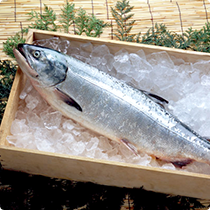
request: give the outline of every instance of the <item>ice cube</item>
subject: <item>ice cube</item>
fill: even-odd
[[[202,74],[208,74],[210,71],[210,61],[200,61],[193,64],[193,69],[200,71]]]
[[[120,154],[126,159],[131,160],[129,161],[133,160],[131,159],[134,158],[135,155],[134,152],[127,148],[124,144],[120,144],[118,148],[119,151],[119,155]]]
[[[143,49],[140,50],[135,53],[141,58],[144,60],[146,60],[146,56]]]
[[[190,74],[191,80],[193,83],[201,82],[200,81],[200,72],[199,71],[195,71]]]
[[[117,61],[116,60],[113,64],[114,68],[116,69],[117,73],[128,74],[131,70],[131,66],[130,61],[128,61],[124,63]]]
[[[76,136],[80,136],[81,135],[80,131],[78,131],[74,129],[73,128],[72,133]]]
[[[166,67],[167,68],[172,68],[170,69],[174,68],[174,64],[167,52],[163,51],[161,52],[153,53],[148,55],[147,58],[148,62],[153,66],[157,65]]]
[[[120,151],[116,148],[118,147],[116,146],[111,149],[112,150],[107,151],[108,156],[110,157],[114,157],[119,155],[118,151],[119,152]]]
[[[98,159],[102,159],[107,160],[109,159],[108,155],[101,150],[99,149],[98,148],[95,152],[94,157]]]
[[[34,108],[36,109],[32,109],[34,110],[32,111],[38,115],[41,115],[39,114],[47,110],[49,106],[46,101],[42,98],[41,97],[40,95],[37,95],[37,98],[39,101],[38,105]]]
[[[75,55],[75,57],[80,60],[84,62],[89,62],[90,58],[90,54],[88,52],[80,51],[80,55],[76,55],[78,56]]]
[[[154,167],[161,167],[161,166],[156,159],[152,158],[150,164],[149,162],[149,166]]]
[[[146,154],[142,154],[144,155],[139,155],[134,157],[132,163],[144,166],[149,166],[152,160],[152,157]]]
[[[99,145],[98,143],[99,148],[103,150],[104,151],[110,150],[112,147],[111,143],[110,145],[110,140],[107,140],[109,139],[103,136],[100,136],[99,139]]]
[[[45,128],[41,127],[42,128],[36,129],[34,130],[34,134],[33,134],[35,139],[38,140],[42,141],[42,140],[46,139],[44,140],[48,140],[50,135],[49,132],[49,130]]]
[[[32,87],[30,80],[28,79],[27,78],[26,83],[19,97],[21,99],[25,99],[25,98],[29,92],[33,89],[33,85]]]
[[[101,60],[101,63],[103,66],[107,64],[107,61],[104,57],[104,55]]]
[[[40,114],[40,115],[45,127],[49,129],[56,129],[60,126],[62,114],[58,111],[51,112],[45,111]]]
[[[51,48],[56,50],[57,48],[58,42],[59,44],[59,37],[51,37],[53,38],[38,40],[36,40],[33,44],[46,47]],[[56,44],[57,42],[57,45]]]
[[[84,52],[90,55],[93,50],[93,44],[92,46],[91,42],[87,42],[89,43],[85,43],[80,45],[80,49]]]
[[[99,139],[95,137],[93,138],[91,138],[88,142],[86,146],[86,150],[88,151],[92,151],[96,149],[97,148],[99,143]]]
[[[66,144],[70,144],[74,142],[75,142],[75,140],[74,136],[70,133],[64,133],[62,137],[61,142],[65,143]]]
[[[63,136],[63,132],[59,129],[53,129],[49,131],[49,135],[48,140],[53,143],[55,143],[61,141],[61,140]]]
[[[67,51],[67,54],[72,56],[75,57],[72,55],[79,55],[80,53],[80,49],[78,47],[74,47],[70,46]]]
[[[114,60],[117,62],[121,63],[125,63],[129,61],[129,53],[124,49],[120,50],[119,51],[115,53]]]
[[[172,60],[174,63],[174,65],[181,66],[179,65],[185,64],[185,62],[182,58],[178,58],[174,56],[170,56]]]
[[[54,148],[53,144],[48,141],[44,139],[42,140],[36,140],[37,149],[41,151],[51,152],[55,152],[55,148]]]
[[[59,45],[60,41],[59,37],[57,40],[56,38],[58,37],[54,37],[54,39],[52,38],[49,43],[49,48],[51,48],[55,50],[59,50]]]
[[[89,64],[95,67],[98,67],[101,63],[102,62],[102,58],[96,56],[92,56],[90,59]]]
[[[201,128],[200,127],[199,132],[200,134],[208,139],[210,139],[210,128],[209,130],[210,126],[210,120],[208,119],[206,119],[206,121],[202,123]],[[208,116],[209,116],[210,110],[208,110],[208,115],[205,116]],[[207,118],[209,117],[205,117]]]
[[[191,73],[194,71],[192,63],[183,63],[185,64],[181,64],[177,67],[176,67],[181,74],[182,71],[182,74],[186,76],[187,74],[188,76],[190,72]]]
[[[70,42],[67,40],[61,40],[58,44],[58,51],[63,53],[66,54],[70,45]]]
[[[26,124],[26,119],[20,119],[22,120],[16,119],[12,122],[12,124],[10,130],[11,134],[16,135],[16,134],[27,133],[29,132],[29,128]]]
[[[112,54],[106,54],[102,57],[106,60],[106,66],[108,70],[108,71],[112,71],[113,67],[114,57]]]
[[[140,65],[142,60],[138,55],[134,53],[130,53],[129,58],[131,62],[132,65],[136,68],[138,68]]]
[[[137,80],[137,87],[142,87],[141,83],[142,84],[141,82],[145,80],[145,79],[150,77],[150,71],[146,70],[139,70],[137,73],[136,77],[134,78],[136,82]]]
[[[56,153],[67,154],[69,153],[66,151],[64,145],[62,144],[64,143],[58,142],[54,145],[55,151]]]
[[[43,123],[41,119],[37,114],[33,112],[29,112],[27,115],[26,120],[27,118],[28,126],[31,128],[39,128],[43,126]]]
[[[92,49],[91,57],[98,57],[102,58],[105,54],[110,54],[109,48],[105,45],[100,45],[95,47],[94,47],[93,51]]]
[[[19,120],[24,119],[26,119],[26,115],[27,116],[25,112],[24,112],[19,109],[18,109],[15,115],[15,118]],[[19,108],[20,108],[20,107],[19,106]]]
[[[60,142],[61,144],[62,142],[63,148],[63,152],[65,152],[67,154],[72,154],[72,148],[77,142],[74,137],[71,133],[64,133],[62,138]]]
[[[87,150],[84,152],[84,156],[91,158],[95,158],[95,156],[96,150],[92,150],[88,151]]]
[[[176,170],[175,166],[171,163],[165,163],[167,164],[163,164],[162,167],[162,168],[172,170]]]
[[[110,73],[109,72],[106,66],[102,65],[101,65],[97,68],[100,70],[106,73]]]
[[[114,60],[114,61],[113,65],[117,72],[117,73],[124,74],[128,75],[130,73],[131,69],[132,66],[130,61],[129,59],[129,55],[127,51],[123,49],[115,53]],[[119,78],[117,79],[123,79],[121,78],[117,77]]]
[[[210,86],[210,76],[208,75],[203,75],[201,78],[201,85],[206,86]]]
[[[15,146],[17,147],[24,148],[34,149],[37,149],[36,145],[34,143],[34,138],[32,134],[31,133],[27,133],[27,135],[22,134],[17,136],[17,138],[18,136],[17,141]]]
[[[135,69],[139,71],[140,70],[152,70],[153,67],[145,60],[140,57],[136,54],[135,53],[131,53],[129,56],[131,63],[134,68],[134,70],[132,67],[132,71],[135,71]],[[133,76],[133,78],[136,78],[136,76]]]
[[[79,141],[79,142],[73,144],[71,149],[74,155],[79,155],[83,153],[85,149],[85,145],[86,146],[84,142]]]
[[[120,162],[123,162],[123,160],[121,156],[119,155],[111,155],[113,156],[109,156],[109,160]]]
[[[73,57],[85,63],[89,63],[90,62],[90,58],[87,58],[82,55],[72,54],[72,58]]]
[[[63,123],[63,127],[62,125],[63,129],[66,129],[70,131],[71,130],[75,127],[72,121],[73,120],[67,120]]]
[[[15,135],[8,135],[6,138],[9,144],[14,145],[12,146],[16,146],[17,138]]]
[[[35,109],[39,102],[39,98],[37,97],[35,97],[31,95],[27,95],[26,99],[25,97],[26,107],[30,110],[31,110]]]
[[[130,84],[132,83],[133,79],[132,77],[127,75],[128,74],[118,72],[116,75],[116,77],[120,80],[122,80],[127,83]]]

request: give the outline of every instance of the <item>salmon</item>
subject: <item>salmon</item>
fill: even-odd
[[[210,164],[210,143],[178,119],[165,109],[163,104],[168,102],[161,97],[133,87],[100,70],[72,57],[51,49],[33,45],[25,44],[19,44],[18,49],[14,49],[14,53],[17,61],[21,69],[28,77],[34,87],[40,94],[54,109],[58,110],[65,116],[72,119],[87,128],[91,130],[107,137],[112,140],[122,143],[135,153],[142,152],[162,160],[173,163],[176,166],[181,167],[194,161]]]

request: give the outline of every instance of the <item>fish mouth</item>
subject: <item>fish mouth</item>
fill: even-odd
[[[25,44],[19,43],[21,44],[18,44],[17,48],[19,52],[23,55],[24,58],[26,58],[26,56],[24,52],[23,47]]]
[[[38,77],[38,75],[36,71],[32,68],[27,59],[26,54],[24,50],[24,46],[28,44],[18,44],[17,49],[13,48],[13,51],[16,59],[20,67],[25,74],[31,77],[36,78]]]

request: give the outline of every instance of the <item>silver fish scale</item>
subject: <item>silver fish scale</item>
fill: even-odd
[[[151,154],[151,151],[156,151],[156,156],[160,157],[164,154],[168,153],[172,157],[177,157],[177,154],[184,157],[186,153],[189,159],[189,153],[193,156],[198,147],[206,147],[206,143],[202,144],[201,141],[197,135],[193,133],[172,115],[169,113],[162,107],[151,99],[141,91],[133,88],[124,83],[97,69],[68,56],[69,68],[66,80],[61,84],[58,85],[59,88],[74,99],[82,108],[83,112],[77,114],[85,121],[81,122],[87,127],[115,140],[126,139],[138,147],[138,149]],[[209,157],[209,149],[204,149],[207,151]],[[204,156],[204,153],[196,156]]]

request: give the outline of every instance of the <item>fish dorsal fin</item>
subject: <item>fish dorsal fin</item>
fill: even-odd
[[[162,97],[152,93],[146,92],[148,91],[141,90],[143,93],[147,95],[151,98],[157,103],[163,107],[164,107],[164,105],[169,103],[166,99],[162,98]]]
[[[60,100],[71,106],[75,107],[76,109],[82,112],[82,109],[80,105],[73,99],[65,93],[58,88],[55,88],[54,92],[58,98]]]
[[[203,138],[209,142],[210,142],[210,137],[208,136],[204,136]]]
[[[137,89],[145,94],[151,98],[157,103],[163,107],[165,106],[163,105],[170,103],[168,101],[160,96],[157,95],[141,89],[139,89],[133,86],[133,84],[129,83],[127,84],[136,89]]]

